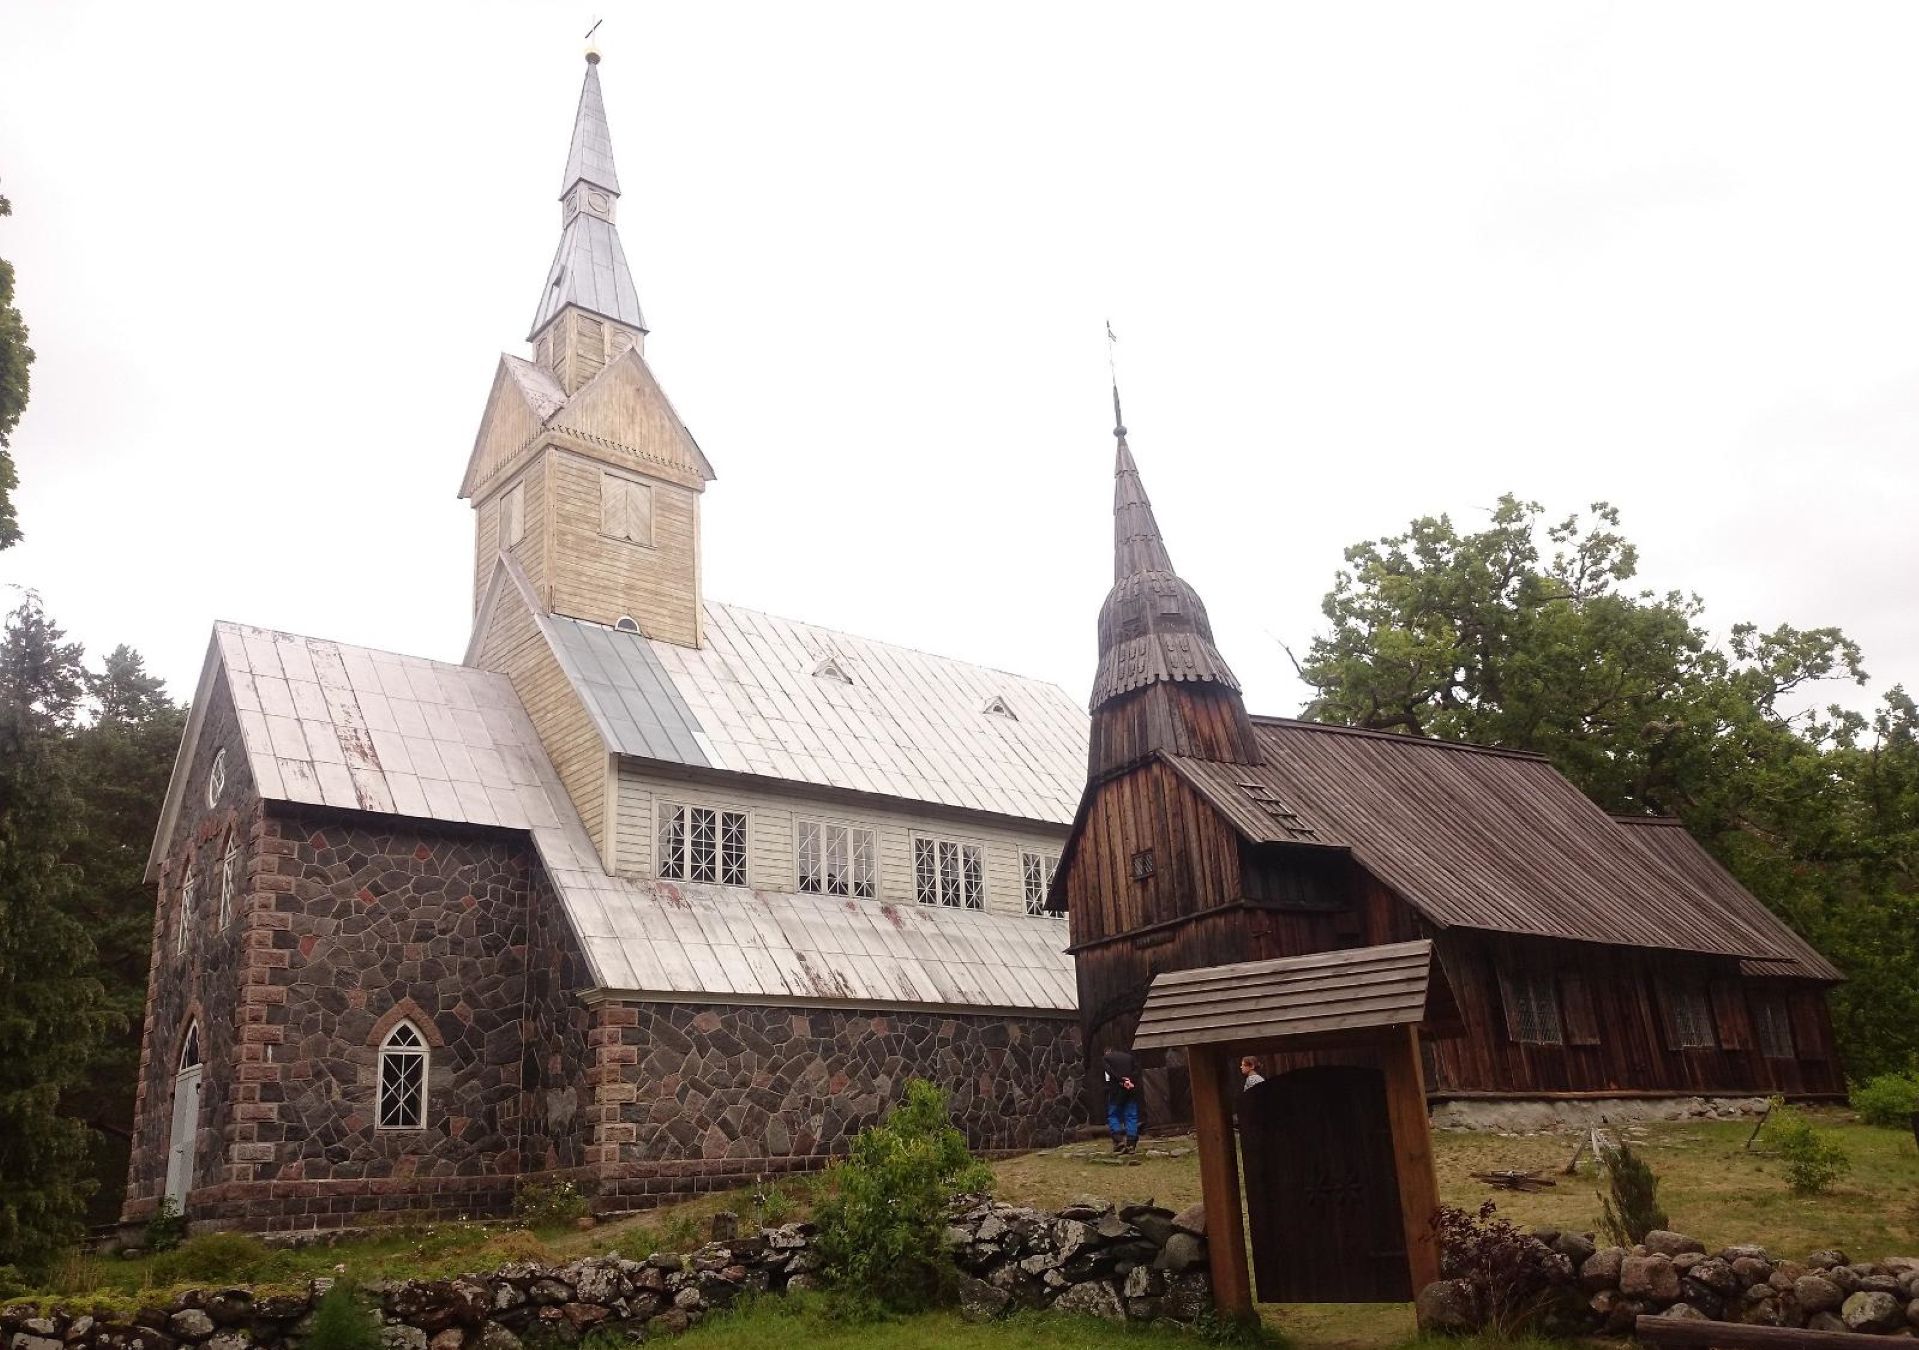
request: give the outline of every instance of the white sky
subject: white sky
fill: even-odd
[[[1467,527],[1506,488],[1565,512],[1604,497],[1621,506],[1650,583],[1701,591],[1713,620],[1839,624],[1864,645],[1875,688],[1919,681],[1919,635],[1911,621],[1919,498],[1919,9],[1912,6],[1103,4],[620,4],[604,14],[602,75],[622,181],[621,230],[651,328],[648,358],[719,472],[703,503],[708,595],[1086,687],[1110,564],[1111,443],[1102,320],[1113,317],[1131,439],[1179,570],[1200,589],[1256,711],[1293,712],[1304,696],[1275,640],[1306,643],[1344,546],[1445,509]],[[592,10],[572,4],[157,5],[0,0],[0,186],[16,209],[0,230],[39,357],[16,448],[27,544],[0,555],[0,583],[32,585],[90,651],[129,641],[186,697],[217,617],[457,661],[468,633],[472,544],[468,507],[454,498],[498,353],[521,345],[558,232],[560,179]]]

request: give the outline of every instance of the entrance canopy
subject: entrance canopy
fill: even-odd
[[[1300,1041],[1297,1049],[1370,1039],[1395,1028],[1416,1028],[1431,1038],[1458,1035],[1463,1029],[1454,997],[1429,939],[1163,973],[1154,977],[1132,1042],[1135,1050]]]

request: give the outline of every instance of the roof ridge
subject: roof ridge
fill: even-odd
[[[307,642],[322,642],[379,656],[386,656],[469,673],[476,673],[504,678],[500,673],[459,662],[415,655],[390,649],[353,642],[229,620],[214,620],[215,630],[246,630],[297,639]]]
[[[811,621],[750,606],[708,598],[703,601],[704,606],[722,608],[796,625],[832,635],[967,667],[992,674],[1001,675],[1030,684],[1040,684],[1057,691],[1070,700],[1072,696],[1056,681],[1033,675],[1027,675],[956,656],[931,651],[892,640],[871,637]]]
[[[1638,827],[1649,827],[1686,829],[1685,822],[1676,816],[1666,815],[1640,815],[1628,813],[1608,813],[1615,822],[1624,825]]]
[[[1428,736],[1325,723],[1302,719],[1255,713],[1250,716],[1255,725],[1268,725],[1365,738],[1381,739],[1454,751],[1549,763],[1549,757],[1541,753],[1487,745],[1475,742],[1447,740]]]

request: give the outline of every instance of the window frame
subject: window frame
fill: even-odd
[[[1500,968],[1500,989],[1505,1012],[1509,1039],[1516,1044],[1540,1046],[1562,1046],[1566,1045],[1565,1022],[1559,1003],[1556,972],[1522,964],[1508,964]]]
[[[503,551],[511,551],[525,538],[525,479],[522,475],[501,493],[499,532],[500,546]]]
[[[1709,996],[1706,989],[1696,982],[1674,979],[1663,982],[1662,992],[1669,1048],[1676,1051],[1720,1049],[1720,1042]]]
[[[963,909],[982,913],[987,907],[987,891],[985,883],[985,847],[979,842],[952,837],[915,833],[912,837],[912,858],[915,902],[931,907]],[[924,865],[930,861],[930,871]]]
[[[878,854],[878,831],[872,826],[822,817],[796,815],[794,819],[794,887],[801,893],[861,899],[879,899]],[[836,890],[830,883],[835,831],[839,834],[841,876],[845,883]],[[810,853],[817,876],[812,885],[808,885],[808,860]],[[864,877],[860,866],[862,838],[864,845]],[[809,847],[808,832],[814,835]]]
[[[229,828],[220,860],[218,919],[218,931],[224,931],[231,920],[236,887],[236,876],[241,853],[241,847],[236,830]]]
[[[750,884],[751,813],[743,808],[661,799],[656,803],[654,873],[658,879],[690,883],[746,886]],[[712,877],[693,874],[697,840],[694,834],[700,812],[711,816]],[[685,813],[678,838],[679,871],[668,871],[670,816],[678,812]],[[737,818],[737,870],[728,865],[729,818]]]
[[[184,954],[187,949],[198,883],[196,859],[189,853],[185,864],[179,890],[179,909],[176,928],[176,955]]]
[[[376,1061],[374,1124],[376,1132],[418,1132],[426,1128],[431,1060],[431,1048],[424,1033],[410,1018],[403,1018],[394,1025],[381,1040]],[[395,1090],[411,1092],[415,1113],[412,1123],[389,1123],[388,1099],[389,1091],[388,1062],[403,1065],[410,1062],[417,1064],[417,1079],[410,1086],[402,1082]],[[395,1041],[403,1032],[412,1035],[411,1044],[396,1045]]]
[[[635,546],[650,549],[654,547],[656,499],[652,483],[601,467],[600,471],[598,532],[600,537]],[[609,483],[619,484],[630,502],[635,494],[643,502],[644,538],[608,529]]]
[[[1061,919],[1066,917],[1064,911],[1056,912],[1046,910],[1046,899],[1057,871],[1060,859],[1060,853],[1021,848],[1022,891],[1025,912],[1028,916]],[[1039,884],[1035,893],[1035,881]]]
[[[1773,1060],[1796,1060],[1798,1056],[1796,1039],[1793,1033],[1791,1010],[1784,995],[1760,994],[1751,1001],[1756,1042],[1763,1058]]]

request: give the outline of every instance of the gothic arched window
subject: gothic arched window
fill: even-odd
[[[428,1048],[418,1029],[408,1020],[395,1025],[380,1047],[376,1128],[384,1130],[416,1130],[424,1127],[428,1057]]]
[[[223,932],[230,919],[238,880],[240,857],[240,845],[236,831],[229,830],[221,863],[218,917],[219,927]]]
[[[185,953],[197,896],[198,878],[195,860],[190,854],[187,859],[181,884],[179,912],[176,939],[176,952]]]

